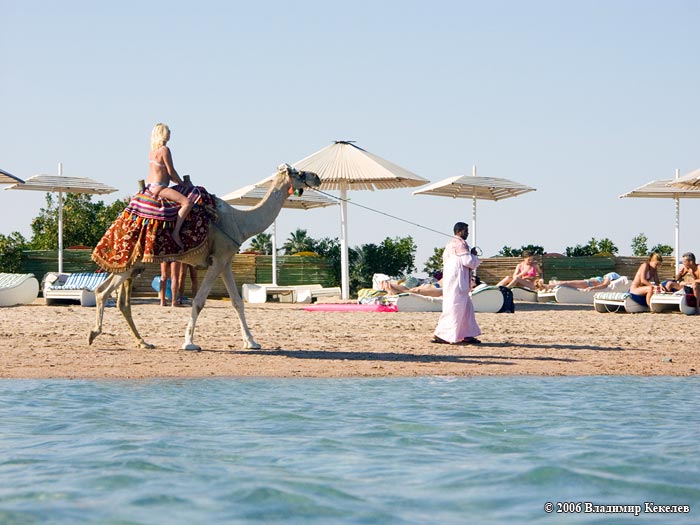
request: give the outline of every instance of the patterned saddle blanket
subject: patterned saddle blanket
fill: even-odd
[[[149,190],[134,195],[125,209],[110,227],[102,238],[93,252],[92,257],[96,264],[105,270],[114,273],[126,271],[139,261],[159,263],[178,257],[201,254],[206,249],[210,222],[216,218],[214,196],[206,191],[204,187],[179,185],[172,187],[187,196],[193,204],[192,208],[182,227],[180,236],[185,248],[181,251],[172,238],[172,233],[180,207],[176,202],[154,197]]]

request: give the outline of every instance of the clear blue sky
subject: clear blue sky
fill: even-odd
[[[137,179],[146,176],[150,130],[160,120],[171,125],[174,162],[178,171],[219,196],[268,176],[280,162],[295,162],[338,139],[349,140],[432,181],[470,172],[475,164],[479,175],[508,178],[538,189],[515,199],[478,204],[478,243],[489,256],[505,245],[540,244],[550,253],[596,238],[610,237],[624,254],[631,254],[631,238],[642,231],[654,243],[674,244],[674,208],[672,200],[618,199],[619,195],[651,180],[673,177],[676,167],[684,174],[700,166],[700,38],[700,1],[436,1],[377,1],[134,2],[0,0],[0,72],[0,167],[24,179],[39,173],[56,173],[59,160],[66,175],[91,177],[119,188],[106,201],[134,193]],[[353,201],[448,232],[457,220],[471,221],[471,201],[411,195],[411,189],[349,193]],[[418,244],[417,268],[445,238],[352,206],[349,210],[349,245],[381,241],[386,237],[412,235]],[[30,238],[30,222],[45,203],[43,192],[0,191],[1,234],[19,231]],[[338,208],[316,211],[282,210],[277,226],[281,239],[300,226],[313,237],[340,237]],[[688,200],[681,203],[681,251],[700,251],[700,239],[694,231],[700,202]]]

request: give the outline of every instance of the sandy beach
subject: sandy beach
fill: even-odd
[[[229,301],[209,300],[198,321],[195,342],[204,348],[200,353],[180,350],[191,309],[160,307],[151,299],[135,299],[134,318],[145,340],[157,346],[154,350],[138,349],[117,308],[106,308],[103,333],[90,347],[86,337],[95,320],[95,309],[76,306],[45,306],[40,298],[33,305],[3,308],[0,323],[0,378],[127,378],[246,376],[273,377],[378,377],[432,375],[478,376],[485,375],[695,375],[700,368],[700,351],[693,343],[698,319],[680,314],[598,314],[590,306],[518,303],[516,314],[476,314],[483,332],[481,345],[459,346],[434,344],[430,341],[439,313],[361,313],[305,312],[300,305],[286,304],[246,305],[248,323],[262,350],[243,350],[237,317]]]

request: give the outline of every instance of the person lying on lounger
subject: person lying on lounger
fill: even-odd
[[[426,282],[410,288],[401,283],[393,283],[389,280],[382,281],[380,284],[382,289],[392,295],[396,295],[404,293],[413,293],[426,296],[438,297],[442,297],[442,279],[435,282]]]
[[[572,280],[550,281],[549,284],[544,286],[543,291],[550,291],[559,286],[566,286],[588,291],[602,289],[608,287],[612,281],[620,278],[621,276],[615,272],[609,272],[603,276],[593,277],[581,280]]]

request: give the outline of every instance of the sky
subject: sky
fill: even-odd
[[[131,195],[147,174],[150,131],[156,122],[166,122],[172,130],[171,149],[176,170],[219,196],[269,176],[281,162],[293,163],[338,140],[354,140],[359,146],[433,182],[477,170],[477,175],[510,179],[538,190],[512,199],[477,203],[477,245],[490,257],[506,246],[542,245],[549,254],[595,239],[610,238],[624,255],[631,255],[632,238],[643,232],[649,243],[674,245],[674,201],[617,197],[647,182],[682,175],[700,167],[700,73],[700,0],[506,1],[266,1],[123,1],[119,2],[0,0],[0,123],[0,168],[24,179],[39,173],[57,174],[59,161],[66,176],[90,177],[118,188],[119,192],[92,198],[108,202]],[[455,221],[472,221],[472,200],[412,195],[413,189],[349,192],[350,201],[450,234]],[[446,236],[351,205],[348,214],[350,247],[410,235],[417,244],[416,265],[419,271]],[[0,234],[18,231],[30,239],[30,222],[45,205],[45,193],[0,190]],[[299,227],[315,238],[340,237],[339,207],[310,211],[282,210],[276,224],[281,242]],[[681,252],[700,249],[693,219],[700,213],[700,200],[681,200]]]

